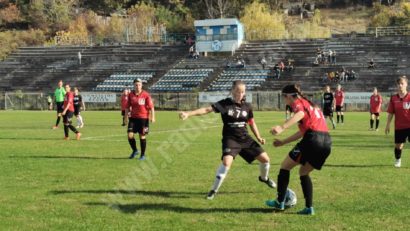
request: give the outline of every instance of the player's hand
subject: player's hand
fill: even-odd
[[[390,126],[386,126],[385,130],[385,134],[388,135],[390,132]]]
[[[63,111],[61,114],[64,116],[66,113],[66,111]]]
[[[273,142],[273,146],[275,147],[279,147],[284,145],[283,141],[278,139],[275,139]]]
[[[282,133],[284,129],[283,130],[282,126],[276,126],[272,127],[270,132],[271,132],[272,135],[278,135]]]
[[[256,139],[263,145],[266,143],[266,140],[263,138],[260,137]]]
[[[151,122],[154,123],[156,122],[155,118],[151,118]]]
[[[179,118],[183,120],[186,120],[189,116],[187,112],[180,112],[179,114]]]

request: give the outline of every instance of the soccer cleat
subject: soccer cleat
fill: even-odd
[[[77,129],[81,127],[79,125],[75,127],[77,128]]]
[[[134,150],[136,151],[133,151],[129,157],[129,159],[133,159],[137,154],[138,156],[138,150]]]
[[[68,141],[70,138],[68,137],[64,137],[64,140]]]
[[[378,130],[380,129],[375,129],[376,132],[380,131]]]
[[[272,180],[268,178],[267,180],[263,180],[260,175],[259,178],[258,178],[260,182],[262,182],[266,184],[271,188],[276,188],[276,183]]]
[[[142,160],[140,161],[145,160],[146,160],[146,158],[143,154],[142,156],[140,156],[139,160]]]
[[[265,203],[267,206],[272,207],[276,210],[280,211],[284,211],[285,207],[285,203],[283,202],[279,202],[276,200],[267,200]]]
[[[310,208],[305,208],[297,212],[297,214],[304,215],[313,215],[315,214],[314,209],[313,207],[308,207]]]
[[[125,126],[125,123],[124,123],[120,126]]]
[[[80,140],[80,138],[82,134],[78,132],[77,134],[76,132],[76,140]]]
[[[217,193],[213,190],[212,190],[207,194],[206,199],[209,200],[213,200],[216,194]]]
[[[53,130],[58,129],[58,128],[59,127],[54,125],[52,128]]]
[[[401,159],[396,159],[395,162],[394,166],[397,168],[400,168],[401,166]]]
[[[84,126],[83,122],[79,127],[79,128],[83,128]]]
[[[372,128],[367,129],[370,131],[374,131],[374,129]]]

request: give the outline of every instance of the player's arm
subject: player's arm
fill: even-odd
[[[265,144],[266,140],[260,136],[260,134],[257,126],[256,123],[253,118],[249,120],[248,123],[251,129],[251,130],[257,139],[261,144]]]
[[[193,111],[181,112],[179,114],[180,119],[185,120],[190,117],[193,116],[201,116],[209,113],[213,111],[213,109],[210,105],[209,107],[205,107],[194,110]]]
[[[297,132],[287,138],[283,140],[275,139],[273,143],[273,144],[275,147],[279,147],[288,143],[290,143],[299,139],[303,137],[303,134],[299,131],[297,131]]]
[[[152,123],[155,123],[156,119],[155,118],[155,111],[153,106],[149,111],[150,119]]]
[[[84,101],[81,101],[83,111],[87,110],[86,109]]]
[[[62,113],[62,115],[65,115],[68,109],[71,105],[72,104],[72,100],[68,99],[68,101],[67,105],[64,109]]]
[[[385,133],[386,135],[389,134],[390,130],[390,124],[393,118],[394,114],[388,113],[387,121],[386,124]]]
[[[272,127],[271,132],[274,135],[278,135],[288,128],[295,124],[302,119],[303,119],[304,115],[305,115],[303,111],[298,111],[298,112],[294,114],[291,118],[282,125],[280,127],[279,125],[277,126]]]

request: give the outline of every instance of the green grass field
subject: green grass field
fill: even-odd
[[[0,111],[0,230],[274,230],[409,230],[410,180],[410,162],[409,147],[404,149],[401,169],[393,168],[393,134],[384,136],[385,112],[381,119],[381,128],[379,132],[368,131],[368,113],[346,113],[346,124],[331,131],[333,142],[332,153],[322,170],[313,172],[315,216],[308,217],[294,214],[304,207],[303,194],[299,183],[298,170],[294,169],[291,174],[290,186],[298,195],[298,205],[282,213],[275,213],[264,205],[265,200],[275,197],[276,191],[268,188],[257,180],[259,169],[257,163],[249,165],[240,158],[236,160],[214,201],[205,200],[205,196],[213,182],[216,169],[220,163],[221,147],[221,122],[218,115],[191,118],[187,121],[179,121],[176,112],[157,112],[157,123],[151,125],[146,161],[129,160],[130,149],[127,141],[125,128],[120,126],[121,120],[119,112],[83,112],[86,126],[82,130],[83,136],[81,141],[63,141],[63,127],[56,130],[50,129],[55,121],[55,112]],[[285,113],[273,112],[255,112],[256,121],[262,134],[270,142],[264,146],[271,159],[271,178],[276,180],[280,163],[294,144],[275,149],[270,143],[274,139],[269,133],[269,128],[283,120]],[[295,127],[279,137],[284,137],[295,131]]]

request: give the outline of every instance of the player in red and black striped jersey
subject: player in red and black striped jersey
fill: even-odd
[[[265,183],[272,188],[276,187],[276,184],[268,178],[270,163],[269,157],[259,144],[248,134],[247,125],[248,124],[259,143],[265,144],[265,140],[261,137],[253,116],[253,111],[251,105],[245,102],[245,84],[241,81],[234,81],[231,92],[232,94],[232,98],[227,98],[217,102],[208,107],[202,108],[192,111],[180,113],[180,118],[184,120],[191,116],[198,116],[207,114],[211,112],[220,113],[224,125],[222,135],[222,163],[219,167],[216,174],[216,178],[212,187],[206,198],[212,200],[223,182],[236,156],[239,155],[250,164],[256,159],[260,162],[260,170],[259,181]]]
[[[377,88],[376,87],[373,89],[373,93],[370,98],[370,126],[369,130],[373,130],[378,131],[379,121],[379,116],[381,111],[382,101],[383,103],[382,97],[378,92]],[[375,121],[376,121],[375,125],[375,129],[373,129],[373,126]]]
[[[81,112],[82,110],[86,110],[84,101],[83,101],[82,97],[79,93],[79,91],[77,87],[75,87],[74,90],[74,97],[73,101],[74,105],[74,116],[76,116],[77,120],[77,127],[75,128],[83,128],[84,124],[83,117],[82,119]]]
[[[337,123],[339,123],[339,117],[341,120],[342,125],[344,122],[344,115],[343,111],[345,95],[344,91],[341,89],[341,85],[339,83],[337,86],[337,89],[334,94],[335,98],[337,119]]]
[[[76,135],[76,139],[79,140],[81,136],[81,132],[80,134],[77,129],[72,125],[72,118],[74,114],[74,101],[73,103],[74,98],[74,94],[75,93],[71,92],[71,89],[68,83],[67,85],[66,83],[65,88],[66,93],[64,99],[63,109],[62,113],[63,117],[65,140],[69,140],[69,129],[73,131]]]
[[[294,84],[283,87],[282,92],[284,99],[288,105],[291,105],[295,115],[281,126],[273,126],[270,132],[274,135],[279,135],[286,129],[294,124],[298,123],[299,127],[299,131],[284,140],[275,139],[273,143],[274,147],[278,147],[302,138],[302,139],[289,153],[282,163],[278,178],[278,195],[276,200],[270,200],[266,201],[267,205],[278,210],[285,210],[285,198],[290,176],[290,170],[300,163],[301,166],[299,171],[301,184],[305,200],[305,204],[306,208],[300,211],[299,214],[313,215],[314,211],[312,206],[313,190],[312,182],[310,178],[309,173],[315,169],[320,170],[329,155],[331,151],[331,138],[329,134],[325,119],[319,108],[303,96],[298,88]]]
[[[394,116],[395,118],[395,126],[394,124],[395,132],[394,136],[395,142],[395,149],[394,151],[396,160],[395,161],[395,167],[401,167],[401,155],[404,144],[406,140],[410,141],[410,95],[407,90],[408,80],[406,76],[401,76],[396,81],[398,90],[397,94],[391,96],[387,112],[388,112],[387,124],[386,125],[385,132],[387,135],[390,131],[390,124]]]
[[[127,130],[129,143],[133,151],[129,158],[131,159],[135,157],[138,153],[138,149],[136,147],[136,142],[134,136],[135,132],[139,134],[141,151],[141,155],[139,160],[145,160],[145,154],[147,142],[146,137],[149,131],[149,120],[153,123],[155,122],[155,118],[154,107],[151,97],[148,92],[144,91],[142,88],[142,79],[136,79],[132,82],[134,83],[135,90],[128,94],[128,98],[127,105],[125,109],[125,115],[129,115],[128,114],[130,110],[130,116]]]

